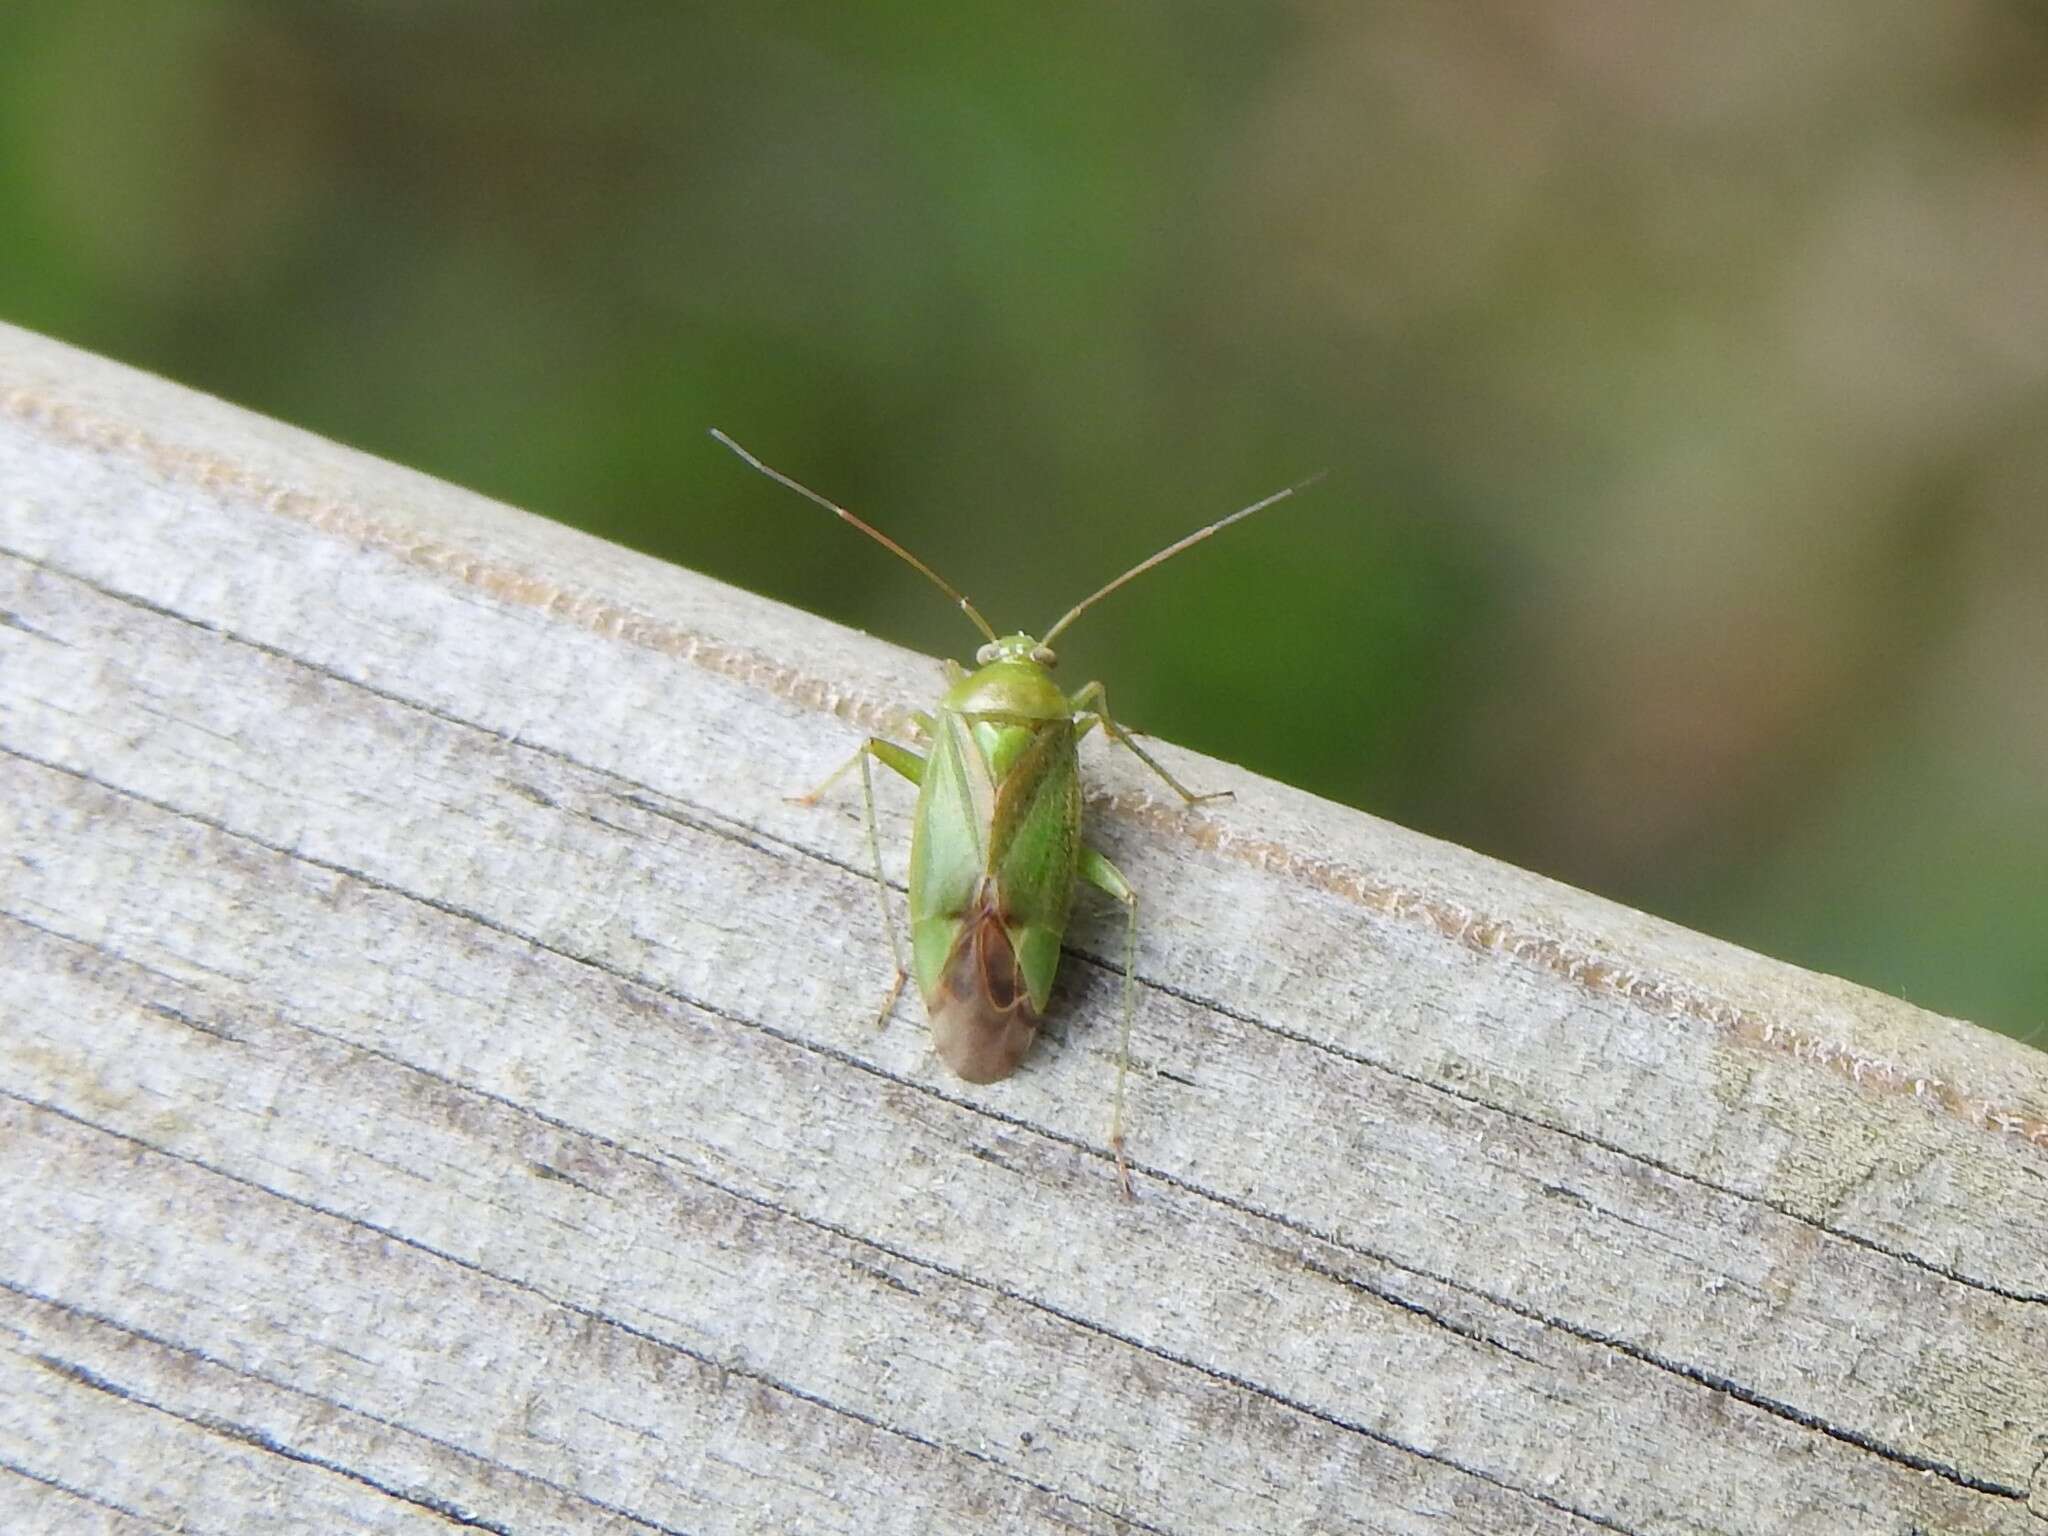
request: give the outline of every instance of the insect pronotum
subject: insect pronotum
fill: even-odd
[[[1180,783],[1107,713],[1105,686],[1096,680],[1067,695],[1052,681],[1053,641],[1092,605],[1145,572],[1239,521],[1292,496],[1321,476],[1292,485],[1195,531],[1141,562],[1069,609],[1039,639],[1020,632],[1000,637],[968,599],[916,556],[849,511],[767,465],[720,430],[710,435],[759,472],[838,516],[919,571],[951,599],[984,636],[972,673],[948,660],[946,690],[932,710],[910,716],[929,744],[925,754],[875,736],[799,802],[813,804],[851,767],[861,768],[871,860],[896,970],[878,1021],[885,1023],[912,973],[929,1013],[935,1051],[953,1072],[970,1083],[990,1083],[1011,1075],[1030,1046],[1048,1004],[1077,881],[1086,881],[1123,905],[1126,914],[1121,1029],[1110,1141],[1126,1196],[1131,1190],[1123,1137],[1123,1107],[1134,997],[1137,892],[1109,860],[1081,840],[1082,801],[1077,744],[1095,726],[1126,747],[1190,805],[1229,794],[1197,794]],[[905,967],[881,869],[870,758],[919,786],[907,883],[913,955]]]

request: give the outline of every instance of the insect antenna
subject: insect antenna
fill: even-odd
[[[1290,497],[1322,480],[1328,474],[1325,469],[1220,519],[1182,538],[1120,575],[1070,609],[1041,638],[1041,644],[1049,646],[1053,639],[1092,605],[1140,575],[1231,525]]]
[[[968,599],[921,560],[895,541],[854,514],[765,463],[722,431],[713,427],[708,434],[757,471],[829,511],[879,543],[921,573],[944,592],[993,644],[999,639],[990,625]]]

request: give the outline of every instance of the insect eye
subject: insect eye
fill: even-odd
[[[1049,669],[1055,666],[1057,662],[1056,653],[1049,647],[1041,645],[1035,648],[1031,654],[1031,659],[1038,664]]]
[[[987,665],[998,659],[1000,648],[991,642],[980,647],[976,654],[976,661],[978,665]]]

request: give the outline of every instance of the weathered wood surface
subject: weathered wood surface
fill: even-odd
[[[1213,763],[1167,757],[1237,801],[1188,815],[1127,761],[1095,750],[1095,833],[1146,895],[1128,1204],[1105,1156],[1119,920],[1089,908],[1072,938],[1058,1020],[1018,1078],[970,1090],[933,1063],[915,996],[873,1029],[887,966],[854,792],[817,811],[783,802],[934,687],[931,662],[17,331],[0,330],[0,1028],[0,1530],[1144,1531],[2048,1533],[2048,1056],[1837,981],[1802,973]],[[884,849],[900,882],[909,794],[882,788]],[[757,494],[731,472],[680,497]]]

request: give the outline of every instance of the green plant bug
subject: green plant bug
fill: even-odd
[[[709,434],[755,470],[838,516],[919,571],[951,599],[984,636],[972,673],[949,659],[946,690],[932,710],[910,716],[929,746],[924,754],[875,736],[798,803],[813,804],[851,767],[861,769],[870,851],[896,970],[878,1021],[885,1024],[909,976],[914,973],[929,1016],[935,1052],[956,1075],[973,1084],[996,1082],[1014,1073],[1033,1040],[1048,1004],[1077,883],[1085,880],[1125,909],[1123,1007],[1111,1141],[1124,1193],[1132,1193],[1122,1131],[1125,1078],[1135,1001],[1134,974],[1138,895],[1119,869],[1081,839],[1082,801],[1077,744],[1096,725],[1131,751],[1189,805],[1229,795],[1190,792],[1110,716],[1099,680],[1066,695],[1051,677],[1057,658],[1050,644],[1088,608],[1138,576],[1229,526],[1296,494],[1321,475],[1285,488],[1187,535],[1119,576],[1067,611],[1038,639],[1022,632],[1000,637],[968,599],[913,554],[857,516],[771,467],[716,428]],[[870,758],[918,786],[908,879],[912,958],[906,969],[881,867]]]

